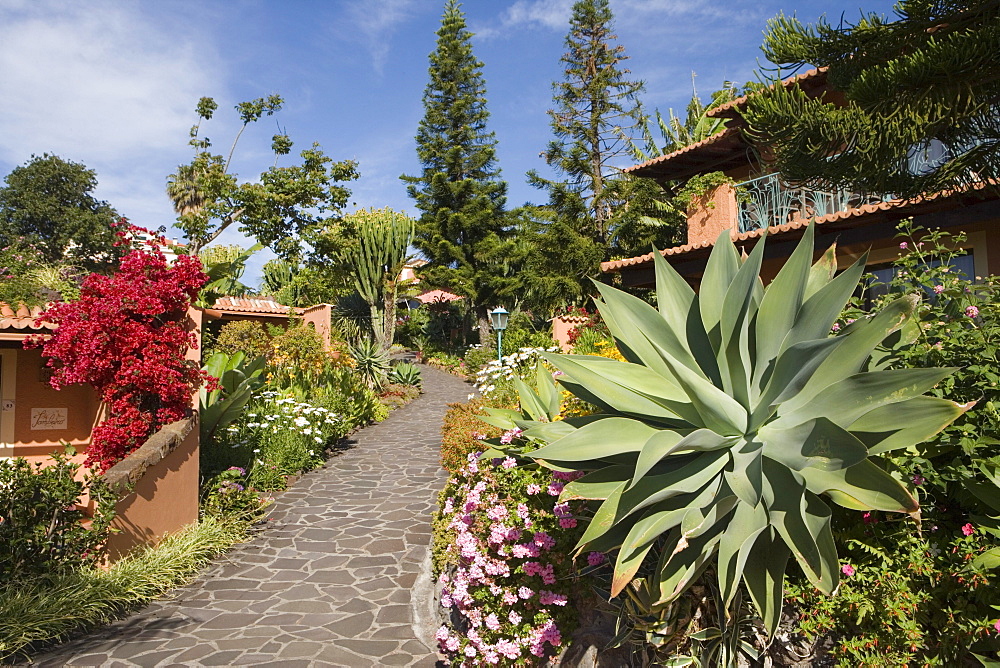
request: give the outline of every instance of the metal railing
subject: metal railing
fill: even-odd
[[[788,223],[802,219],[810,219],[839,211],[843,211],[866,204],[884,201],[884,197],[839,191],[829,192],[800,188],[792,188],[782,182],[779,174],[774,173],[752,179],[735,185],[738,202],[738,227],[742,234],[756,229]]]

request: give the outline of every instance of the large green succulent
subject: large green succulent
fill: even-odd
[[[600,409],[600,414],[558,421],[517,420],[529,443],[542,446],[523,454],[555,469],[585,471],[587,475],[567,485],[562,498],[603,500],[578,545],[579,550],[618,550],[611,593],[617,595],[633,578],[644,560],[657,559],[659,605],[675,600],[713,562],[726,605],[734,598],[741,577],[771,634],[780,619],[784,572],[791,555],[814,585],[828,594],[837,589],[840,573],[827,500],[851,509],[908,513],[919,519],[919,505],[905,485],[878,465],[878,455],[914,445],[935,434],[969,407],[923,394],[954,369],[884,369],[878,352],[901,338],[919,297],[902,297],[877,314],[831,335],[831,329],[858,284],[866,257],[837,275],[833,247],[812,265],[812,226],[769,286],[758,278],[765,245],[762,239],[748,257],[741,257],[725,232],[710,256],[698,294],[655,252],[658,309],[613,287],[601,286],[600,312],[627,362],[582,355],[549,355],[545,358],[562,373],[559,384]]]

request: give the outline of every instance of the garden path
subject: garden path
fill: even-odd
[[[267,529],[212,564],[191,584],[176,590],[172,598],[155,602],[125,620],[61,646],[35,659],[40,666],[283,666],[435,666],[436,652],[419,639],[418,625],[434,623],[420,614],[423,596],[413,587],[425,569],[431,532],[430,516],[446,477],[438,462],[441,422],[447,403],[464,400],[470,389],[463,381],[440,371],[422,367],[424,395],[393,413],[383,423],[361,430],[353,438],[357,445],[301,479],[277,499]]]

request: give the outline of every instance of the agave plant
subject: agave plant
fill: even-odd
[[[413,364],[406,362],[402,362],[393,367],[389,375],[389,381],[396,384],[417,387],[421,386],[421,375],[419,367]]]
[[[366,386],[374,390],[380,390],[384,385],[390,369],[390,359],[387,352],[383,350],[380,344],[371,338],[364,338],[349,347],[349,352],[355,363],[355,369]]]
[[[585,471],[587,475],[565,486],[562,498],[601,500],[577,550],[617,551],[611,594],[621,594],[646,559],[655,564],[653,606],[675,601],[712,564],[725,607],[731,604],[742,578],[771,636],[779,623],[785,569],[792,556],[815,587],[829,594],[839,586],[840,567],[831,529],[830,502],[852,509],[907,513],[919,520],[919,504],[905,485],[879,465],[880,454],[912,446],[932,436],[971,406],[922,395],[954,369],[885,369],[877,350],[900,340],[919,299],[916,295],[900,298],[872,317],[858,321],[832,336],[830,331],[861,277],[865,256],[837,276],[834,247],[812,265],[813,233],[811,225],[797,248],[768,287],[758,278],[765,244],[763,238],[748,257],[739,254],[726,232],[716,241],[698,294],[655,252],[658,310],[636,297],[600,284],[599,310],[626,362],[584,355],[545,355],[562,374],[558,383],[600,410],[599,414],[551,422],[536,405],[531,416],[493,414],[488,420],[508,419],[524,431],[527,457],[553,469]]]

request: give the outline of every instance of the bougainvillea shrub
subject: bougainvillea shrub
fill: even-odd
[[[197,347],[197,338],[185,326],[186,311],[208,279],[197,256],[181,255],[169,265],[162,250],[164,240],[138,227],[119,230],[120,244],[128,244],[130,238],[146,234],[153,238],[124,256],[117,271],[110,275],[92,274],[84,279],[78,300],[52,304],[38,320],[58,326],[51,335],[34,337],[26,341],[26,347],[41,347],[53,372],[50,383],[56,389],[75,384],[91,384],[107,409],[107,418],[94,429],[85,465],[105,471],[129,454],[162,425],[184,418],[190,411],[192,394],[204,383],[215,383],[195,362],[184,359],[188,347]]]
[[[469,453],[466,465],[453,474],[440,496],[440,510],[435,522],[434,550],[435,571],[442,589],[441,603],[450,613],[451,624],[441,626],[436,635],[440,649],[455,666],[538,666],[559,652],[578,622],[576,608],[570,603],[578,586],[572,552],[583,528],[578,526],[578,504],[559,502],[558,497],[567,481],[576,476],[518,464],[513,458],[480,461],[480,453]],[[591,565],[604,560],[604,555],[594,553],[587,557]]]

